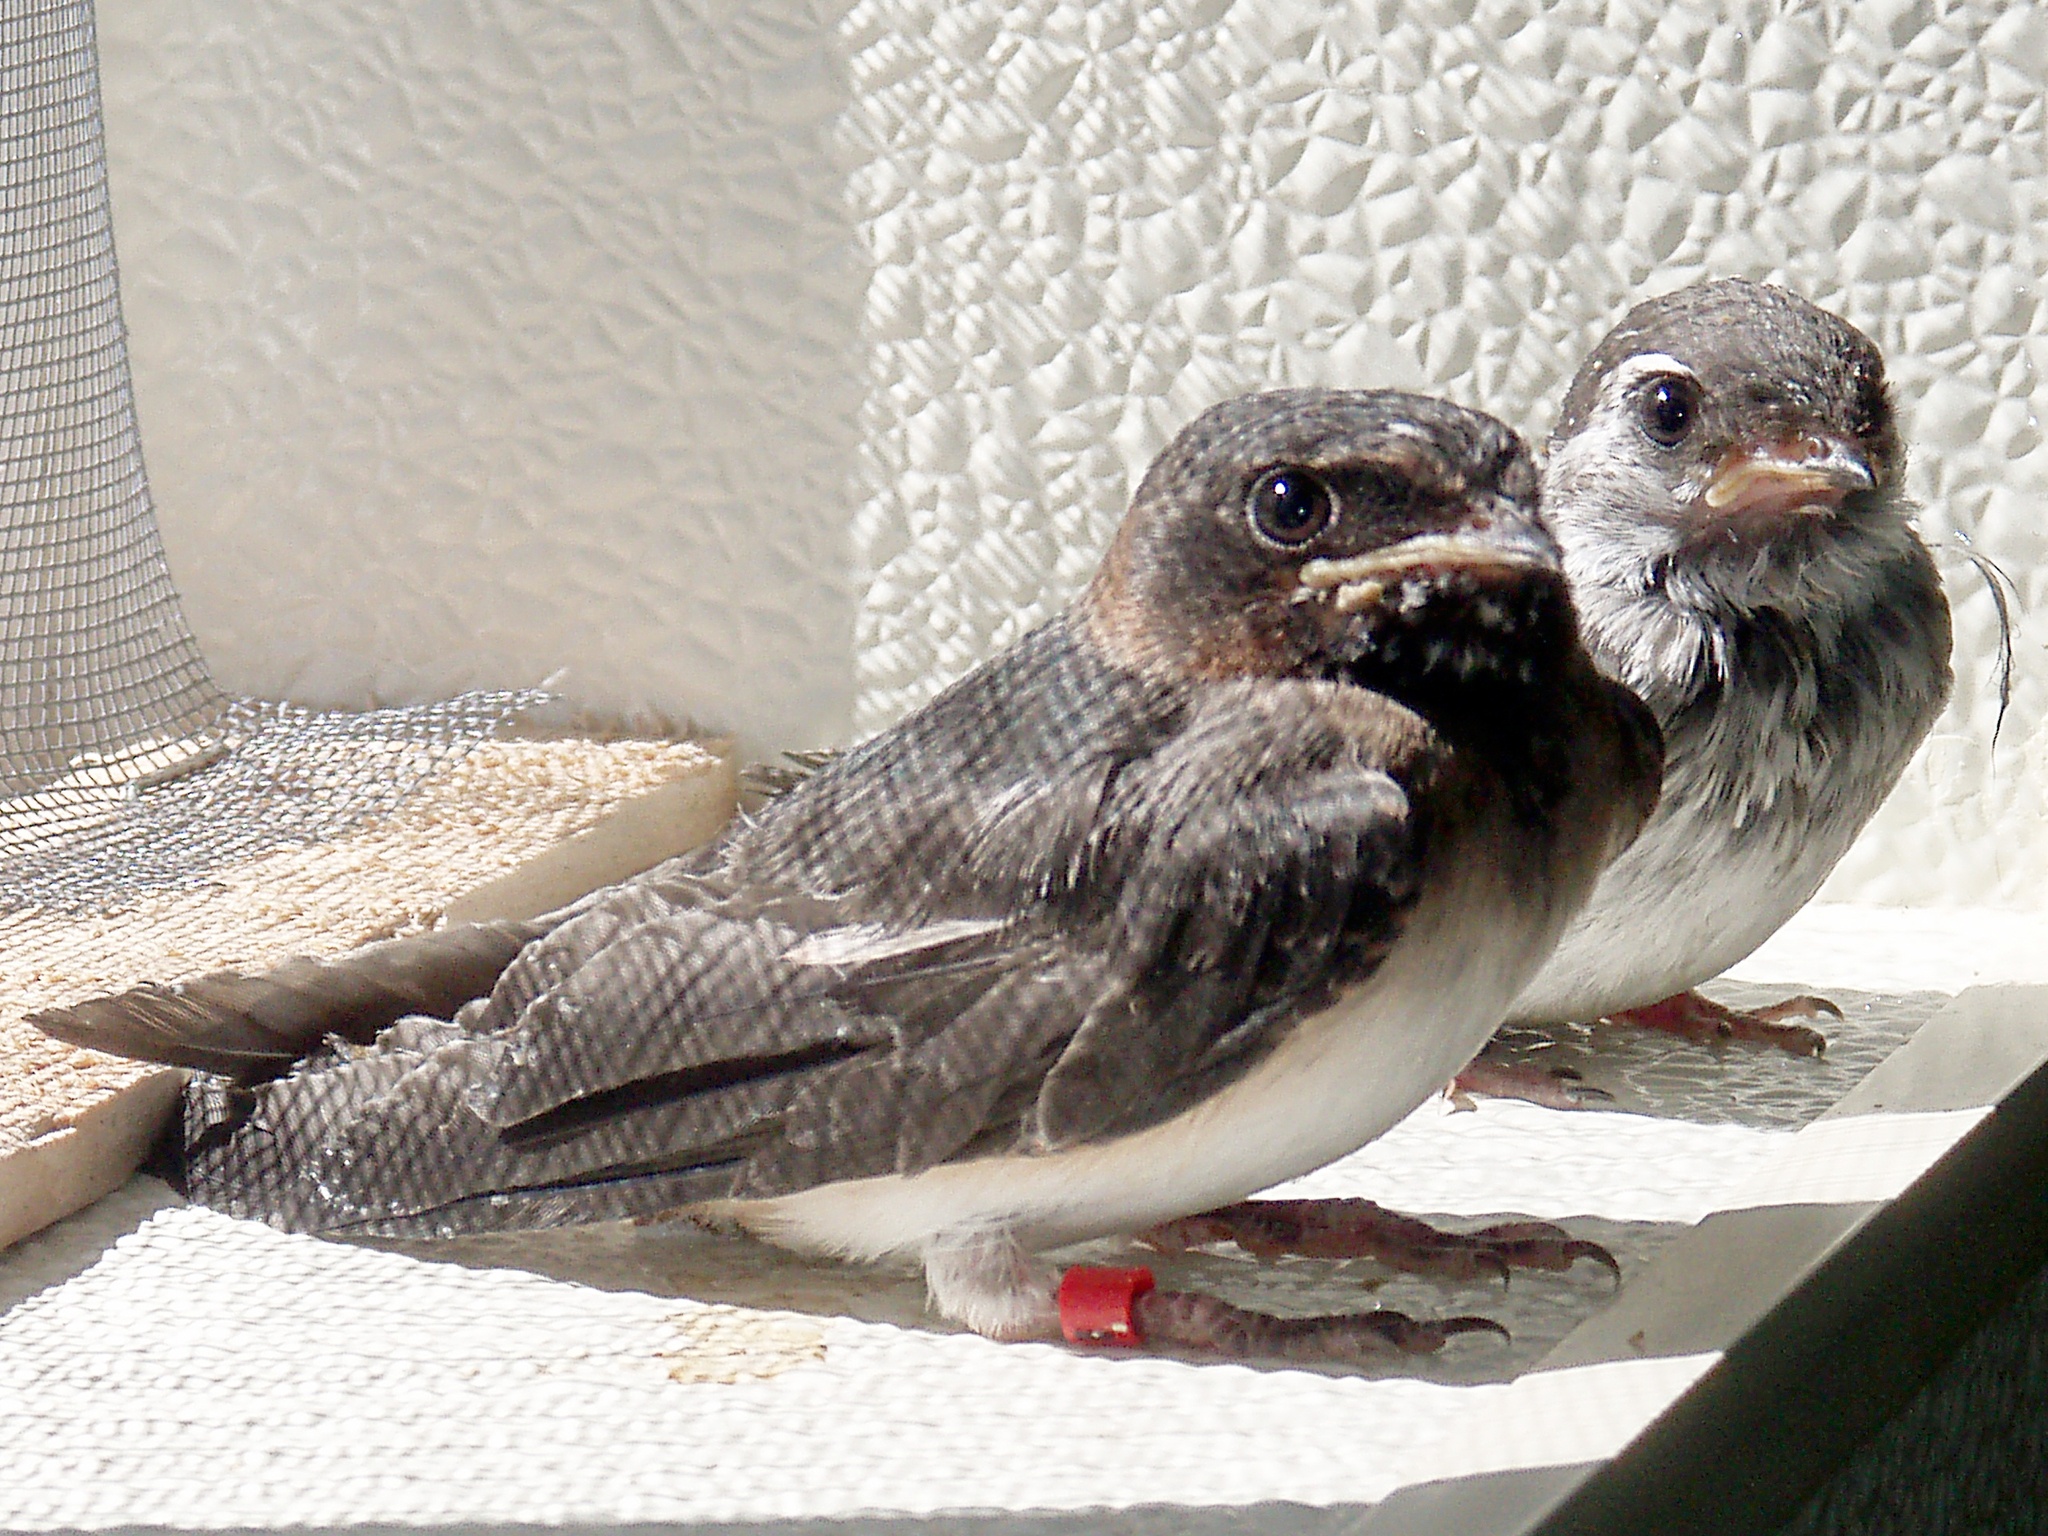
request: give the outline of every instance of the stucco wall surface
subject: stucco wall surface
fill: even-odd
[[[853,605],[844,504],[856,453],[862,260],[833,145],[845,99],[837,35],[803,3],[324,5],[113,0],[99,9],[112,197],[147,458],[172,567],[213,670],[226,688],[342,707],[428,698],[496,680],[550,678],[576,703],[610,714],[660,713],[802,742],[843,735],[849,715]]]
[[[1948,572],[1959,635],[1957,702],[1827,894],[1839,899],[2048,906],[2048,238],[2048,12],[1998,4],[1733,5],[1462,0],[1408,4],[859,0],[855,3],[289,7],[110,0],[101,9],[114,195],[144,435],[170,555],[202,643],[229,686],[340,704],[546,676],[600,710],[653,709],[737,728],[756,750],[873,731],[1057,607],[1083,583],[1143,462],[1194,411],[1230,393],[1277,383],[1405,384],[1494,410],[1539,439],[1578,357],[1640,294],[1730,272],[1784,281],[1871,330],[1888,353],[1915,451],[1910,481]],[[1999,624],[1963,541],[2013,578],[2013,695],[1997,740]]]

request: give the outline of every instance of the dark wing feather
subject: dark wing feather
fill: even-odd
[[[629,1116],[595,1127],[561,1147],[513,1148],[464,1106],[466,1088],[494,1067],[495,1042],[464,1037],[457,1026],[409,1018],[367,1052],[323,1052],[291,1077],[224,1094],[203,1078],[187,1094],[183,1180],[194,1200],[288,1229],[379,1235],[442,1235],[649,1214],[720,1190],[733,1177],[718,1153],[658,1159],[647,1151],[676,1114]],[[740,1092],[702,1096],[690,1104],[691,1129],[700,1137],[721,1120],[738,1133],[757,1120]]]
[[[1391,946],[1419,887],[1424,833],[1403,787],[1382,765],[1403,759],[1399,738],[1413,717],[1375,697],[1313,684],[1217,685],[1172,744],[1120,775],[1095,837],[1098,880],[1075,898],[1111,900],[1108,983],[1038,1091],[1034,1142],[1045,1149],[1138,1129],[1184,1110],[1268,1050],[1303,1009],[1368,976]]]
[[[203,1149],[188,1130],[187,1187],[196,1197],[294,1229],[393,1234],[495,1229],[581,1209],[583,1220],[738,1192],[774,1169],[793,1186],[895,1169],[896,1097],[880,1085],[916,1074],[914,1037],[975,1020],[977,994],[1001,1012],[1004,976],[1043,949],[988,945],[977,963],[907,963],[899,946],[875,963],[809,967],[787,959],[791,936],[762,921],[698,909],[661,921],[627,921],[504,1022],[500,999],[518,996],[520,979],[508,971],[497,997],[471,1004],[453,1023],[408,1018],[366,1052],[331,1045],[288,1078],[262,1085],[214,1117]],[[533,947],[587,943],[594,912]]]
[[[336,961],[296,958],[258,977],[226,969],[172,985],[146,984],[123,993],[33,1014],[28,1022],[68,1043],[252,1081],[285,1071],[330,1036],[364,1045],[409,1013],[448,1017],[469,1000],[488,994],[501,973],[526,944],[547,930],[544,922],[465,925],[365,946]]]

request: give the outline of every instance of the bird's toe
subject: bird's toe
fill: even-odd
[[[1470,1315],[1427,1321],[1389,1310],[1285,1318],[1245,1308],[1203,1293],[1153,1290],[1136,1299],[1132,1312],[1143,1344],[1151,1348],[1215,1355],[1233,1359],[1265,1359],[1320,1363],[1385,1363],[1407,1356],[1433,1354],[1458,1335],[1485,1331],[1507,1341],[1509,1330],[1493,1320]]]
[[[1149,1231],[1141,1240],[1166,1252],[1230,1243],[1260,1258],[1291,1256],[1333,1259],[1370,1259],[1396,1270],[1455,1283],[1507,1278],[1515,1269],[1567,1270],[1583,1257],[1619,1276],[1619,1266],[1609,1251],[1546,1222],[1508,1222],[1471,1233],[1447,1231],[1361,1198],[1312,1200],[1253,1200],[1221,1208]]]

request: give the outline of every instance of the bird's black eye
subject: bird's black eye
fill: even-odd
[[[1700,403],[1700,389],[1692,379],[1667,374],[1652,380],[1641,392],[1638,398],[1639,419],[1644,432],[1654,442],[1665,447],[1675,447],[1689,435],[1697,419]]]
[[[1311,541],[1327,527],[1333,515],[1334,501],[1327,487],[1316,476],[1295,468],[1277,468],[1264,473],[1254,485],[1248,497],[1247,511],[1254,530],[1264,540],[1285,547],[1298,547]]]

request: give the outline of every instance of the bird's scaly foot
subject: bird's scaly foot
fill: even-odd
[[[1784,1022],[1792,1018],[1828,1016],[1840,1019],[1843,1012],[1829,1000],[1806,994],[1755,1010],[1736,1009],[1716,1002],[1695,991],[1687,991],[1642,1007],[1618,1011],[1608,1016],[1608,1021],[1670,1033],[1701,1044],[1732,1040],[1775,1046],[1797,1056],[1817,1056],[1825,1052],[1826,1036],[1808,1025]]]
[[[1242,1202],[1158,1226],[1140,1238],[1157,1251],[1172,1252],[1228,1241],[1260,1258],[1288,1255],[1327,1258],[1371,1258],[1398,1270],[1453,1281],[1493,1277],[1505,1282],[1513,1269],[1567,1270],[1582,1257],[1603,1266],[1619,1281],[1619,1264],[1602,1245],[1578,1239],[1546,1221],[1500,1223],[1472,1233],[1447,1232],[1364,1199],[1260,1200]]]
[[[1454,1078],[1449,1088],[1453,1095],[1468,1094],[1524,1100],[1547,1108],[1574,1109],[1611,1101],[1614,1097],[1604,1090],[1579,1080],[1579,1073],[1567,1067],[1547,1068],[1491,1060],[1483,1056],[1475,1059]]]
[[[1437,1352],[1450,1337],[1484,1331],[1509,1340],[1508,1330],[1488,1318],[1463,1316],[1433,1321],[1418,1320],[1390,1310],[1286,1318],[1250,1310],[1207,1294],[1153,1290],[1133,1302],[1133,1318],[1146,1345],[1195,1351],[1237,1359],[1274,1359],[1307,1362],[1363,1363]]]
[[[1239,1359],[1265,1359],[1323,1363],[1368,1363],[1405,1355],[1436,1353],[1452,1336],[1485,1331],[1507,1340],[1509,1331],[1492,1320],[1470,1315],[1424,1322],[1390,1310],[1287,1318],[1248,1309],[1208,1294],[1156,1290],[1150,1269],[1077,1266],[1064,1273],[1057,1292],[1061,1331],[1070,1342],[1094,1346],[1175,1349]]]

